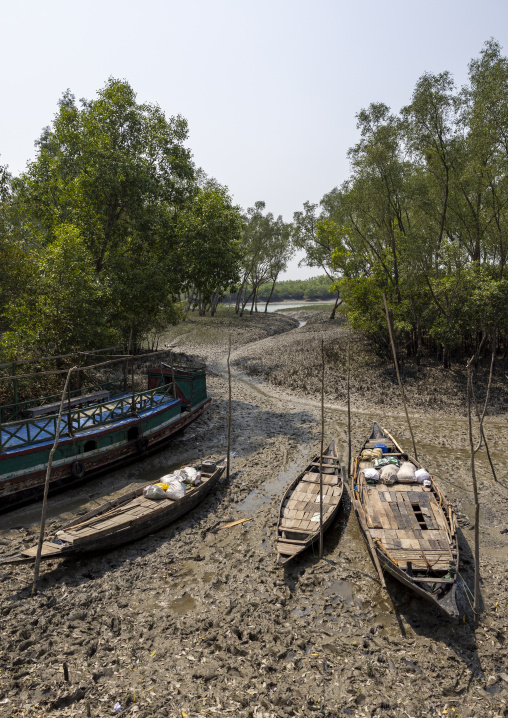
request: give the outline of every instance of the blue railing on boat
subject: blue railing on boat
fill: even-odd
[[[17,404],[5,405],[0,407],[0,423],[3,424],[8,422],[21,421],[25,418],[28,411],[41,405],[59,401],[61,397],[61,393],[45,397],[19,402]],[[123,381],[119,382],[109,382],[109,381],[86,386],[70,391],[71,398],[73,398],[100,390],[108,390],[110,394],[117,395],[125,391],[125,386]]]
[[[126,394],[108,402],[90,406],[84,409],[74,410],[62,414],[60,428],[60,433],[67,436],[122,420],[149,409],[155,408],[172,396],[171,391],[172,385],[168,384],[157,388],[135,393],[134,396]],[[56,435],[58,416],[52,415],[30,420],[11,422],[1,425],[0,440],[0,451],[15,448],[20,448],[35,444],[54,440]]]

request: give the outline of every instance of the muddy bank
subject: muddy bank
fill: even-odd
[[[506,421],[503,415],[488,417],[487,428],[500,482],[492,482],[485,455],[479,454],[483,615],[480,629],[473,631],[468,592],[473,585],[471,552],[473,508],[468,464],[466,420],[457,412],[426,410],[414,413],[414,429],[423,463],[441,477],[442,488],[459,512],[462,559],[459,592],[460,622],[449,621],[389,578],[387,592],[382,590],[346,498],[337,522],[325,537],[325,556],[320,562],[311,552],[284,570],[275,565],[275,532],[278,503],[286,485],[319,444],[319,399],[313,384],[292,386],[287,367],[319,361],[320,327],[310,311],[305,326],[285,334],[283,328],[297,327],[303,316],[258,318],[237,325],[225,321],[220,331],[196,320],[191,329],[176,326],[165,341],[207,359],[213,365],[208,387],[214,400],[212,409],[160,454],[51,500],[50,521],[53,527],[112,493],[152,481],[178,465],[225,454],[227,399],[225,360],[230,332],[233,345],[233,474],[193,512],[165,530],[125,548],[80,563],[48,562],[42,566],[39,597],[30,599],[30,567],[1,567],[0,631],[0,716],[87,716],[115,715],[118,702],[124,715],[151,716],[374,716],[507,716],[508,682],[506,633],[508,626],[508,512]],[[353,405],[353,447],[359,446],[376,417],[408,448],[410,439],[400,411],[364,395],[365,405]],[[35,543],[38,515],[37,506],[0,516],[0,553]],[[340,395],[327,394],[326,438],[336,438],[342,455],[347,456],[346,419]],[[343,327],[326,325],[326,339],[342,335]],[[251,520],[226,530],[219,527],[243,516]],[[69,683],[63,682],[63,662],[69,669]],[[254,378],[246,373],[253,365],[261,367]]]

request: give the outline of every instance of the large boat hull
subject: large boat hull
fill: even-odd
[[[106,472],[142,458],[162,448],[173,436],[199,417],[210,405],[212,399],[208,398],[194,406],[183,409],[179,401],[151,412],[146,416],[140,415],[107,427],[101,426],[95,432],[89,429],[72,437],[62,436],[58,443],[52,466],[49,488],[51,493],[69,488]],[[0,456],[0,512],[15,508],[41,497],[43,493],[50,450],[50,444],[3,452]],[[94,442],[96,447],[89,451],[83,449]]]

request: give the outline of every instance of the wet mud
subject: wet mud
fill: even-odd
[[[50,499],[48,531],[104,499],[155,480],[175,467],[225,455],[228,388],[226,366],[228,339],[232,330],[232,473],[199,507],[159,533],[121,549],[79,562],[43,562],[38,595],[31,599],[31,566],[0,567],[0,716],[104,716],[120,714],[140,716],[254,716],[264,718],[295,716],[508,716],[508,488],[507,417],[500,402],[485,423],[498,480],[494,482],[484,451],[477,454],[481,509],[482,618],[479,629],[474,630],[470,595],[473,585],[472,547],[474,510],[469,463],[467,424],[454,382],[439,382],[440,397],[432,399],[433,384],[409,405],[420,459],[436,476],[459,516],[461,559],[458,598],[461,620],[450,620],[387,576],[388,591],[381,588],[351,508],[348,487],[337,520],[325,536],[323,560],[311,550],[283,568],[275,564],[275,533],[278,508],[283,490],[320,444],[320,399],[314,370],[319,357],[321,335],[331,347],[344,334],[340,323],[322,322],[322,314],[307,309],[284,317],[257,317],[253,322],[204,331],[168,334],[167,343],[205,358],[210,366],[209,386],[213,407],[159,454]],[[409,450],[410,436],[398,401],[379,401],[394,388],[379,385],[377,358],[372,358],[373,373],[355,378],[352,424],[352,450],[359,447],[376,418]],[[329,384],[325,401],[326,440],[336,438],[343,461],[347,464],[347,418],[343,393],[344,373],[339,361],[327,365]],[[36,543],[40,504],[0,516],[0,556]],[[244,517],[250,520],[227,529],[221,526]]]

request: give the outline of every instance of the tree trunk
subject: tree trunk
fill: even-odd
[[[275,285],[277,280],[277,277],[275,277],[275,278],[272,285],[271,291],[265,306],[264,313],[267,313],[267,308],[273,294]]]
[[[334,320],[337,308],[339,305],[340,294],[340,290],[337,290],[337,295],[335,303],[330,316],[330,321]]]
[[[221,288],[219,284],[212,298],[211,305],[211,316],[214,316],[219,302],[220,294],[220,290]]]

